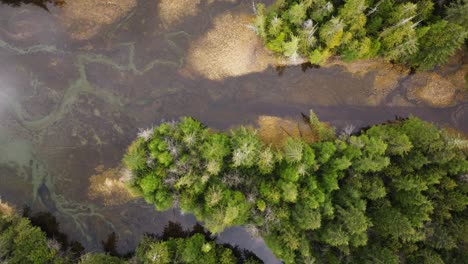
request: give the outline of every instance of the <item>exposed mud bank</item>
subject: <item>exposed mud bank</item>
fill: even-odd
[[[167,29],[173,28],[179,24],[185,19],[196,16],[203,11],[202,5],[210,5],[216,2],[229,2],[234,3],[238,0],[161,0],[158,5],[158,14],[162,22],[162,26]]]
[[[106,169],[103,165],[96,167],[96,174],[90,177],[90,183],[88,192],[88,196],[93,200],[97,200],[101,202],[107,206],[120,205],[131,201],[137,199],[131,195],[125,184],[125,174],[130,172],[120,168],[114,168]]]
[[[184,70],[186,75],[200,75],[211,80],[222,80],[228,77],[234,77],[265,70],[272,61],[272,57],[268,55],[262,46],[261,42],[256,35],[248,26],[252,18],[251,16],[243,13],[236,13],[228,12],[215,18],[213,24],[213,28],[204,35],[197,39],[190,47],[187,58],[187,64]]]
[[[282,144],[285,139],[289,137],[297,138],[301,138],[307,142],[311,143],[317,140],[309,125],[301,120],[297,120],[290,118],[284,118],[273,116],[260,116],[257,121],[258,125],[258,132],[260,137],[264,142],[273,146],[278,147]]]
[[[244,11],[242,12],[227,12],[215,18],[211,29],[191,44],[185,66],[182,71],[183,74],[192,78],[199,76],[212,80],[220,81],[230,77],[240,76],[263,71],[269,67],[290,66],[303,63],[306,61],[292,61],[279,57],[267,50],[262,42],[249,26],[252,22],[254,16]],[[373,79],[373,85],[360,92],[365,98],[365,105],[375,106],[383,103],[390,94],[400,87],[406,91],[396,99],[389,103],[396,106],[409,106],[413,103],[422,103],[432,107],[450,107],[466,99],[466,82],[467,66],[461,58],[464,52],[460,52],[457,56],[453,57],[450,63],[434,72],[426,72],[410,74],[410,69],[400,65],[391,64],[380,59],[361,60],[349,63],[344,62],[337,58],[332,58],[323,68],[340,67],[344,71],[360,77],[371,75]]]
[[[407,92],[407,97],[411,100],[434,107],[449,107],[457,104],[458,103],[467,101],[468,97],[468,86],[467,82],[468,76],[468,65],[466,62],[466,51],[460,51],[459,53],[451,58],[449,62],[433,72],[427,72],[417,73],[413,75],[405,82],[403,84]]]
[[[264,49],[263,43],[248,26],[252,17],[252,1],[237,1],[237,5],[222,0],[216,1],[201,0],[197,16],[186,16],[169,29],[161,27],[161,20],[156,14],[160,1],[141,1],[132,9],[124,5],[133,1],[106,1],[93,6],[94,14],[73,15],[73,12],[86,12],[88,0],[77,0],[62,8],[51,8],[50,13],[27,5],[17,9],[3,6],[0,10],[0,59],[4,62],[0,68],[0,149],[7,149],[0,157],[0,197],[18,208],[27,203],[35,211],[53,211],[64,231],[92,251],[100,249],[102,241],[113,231],[119,236],[121,253],[134,249],[143,233],[160,233],[168,221],[181,221],[192,227],[196,218],[173,210],[161,213],[141,200],[116,199],[114,187],[121,187],[118,172],[105,170],[101,173],[94,170],[101,164],[107,169],[117,167],[125,149],[134,138],[139,127],[150,127],[162,121],[190,115],[213,127],[224,130],[230,126],[261,123],[259,133],[274,144],[287,134],[308,138],[308,128],[304,126],[299,114],[312,108],[321,118],[334,124],[340,131],[352,126],[361,127],[402,116],[414,115],[434,122],[467,131],[468,104],[436,110],[417,100],[409,101],[401,84],[408,80],[408,72],[400,72],[392,64],[379,65],[374,61],[337,65],[316,69],[312,67],[282,67],[275,70],[276,65],[289,65]],[[253,245],[239,229],[224,236],[227,242],[243,241],[239,245],[264,252],[269,250],[258,241]],[[444,68],[441,76],[453,76],[460,66]],[[109,5],[102,18],[94,18],[101,5]],[[351,66],[358,68],[351,75]],[[206,60],[198,65],[197,58]],[[90,24],[80,25],[80,19]],[[238,29],[241,35],[230,33]],[[98,19],[108,21],[101,24]]]
[[[67,1],[63,6],[63,14],[60,18],[65,28],[71,37],[72,38],[78,40],[86,40],[91,38],[98,34],[104,27],[112,24],[130,12],[137,4],[137,0],[108,0],[104,1],[86,0],[75,0],[71,1]]]
[[[0,213],[8,216],[13,214],[14,212],[13,206],[12,208],[8,203],[4,202],[3,203],[0,199]]]

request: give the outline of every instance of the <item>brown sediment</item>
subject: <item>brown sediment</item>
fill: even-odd
[[[259,136],[265,144],[270,144],[276,147],[281,146],[285,139],[290,137],[297,138],[301,138],[310,143],[317,141],[317,138],[315,134],[311,129],[309,125],[302,121],[295,120],[290,118],[283,118],[272,116],[260,116],[257,121],[258,125],[258,132]]]
[[[96,174],[90,177],[90,186],[88,192],[88,196],[93,200],[98,200],[102,201],[106,205],[118,205],[126,203],[136,198],[127,190],[127,189],[121,168],[116,168],[106,169],[101,165],[96,168]]]
[[[351,62],[345,62],[337,58],[331,58],[323,67],[328,67],[338,65],[343,67],[347,70],[345,71],[355,74],[363,76],[371,71],[394,72],[398,73],[402,75],[406,75],[409,74],[409,69],[400,65],[396,65],[386,62],[382,59],[378,58],[372,59],[364,59],[358,60]]]
[[[181,22],[184,18],[197,15],[199,11],[199,6],[202,0],[161,0],[158,5],[158,14],[164,27],[169,28]]]
[[[233,3],[238,0],[206,0],[202,2],[202,0],[161,0],[158,5],[158,14],[161,20],[163,27],[167,29],[176,26],[181,23],[184,19],[198,15],[201,10],[201,4],[205,3],[210,5],[216,2],[229,2]]]
[[[261,42],[254,31],[248,28],[248,25],[252,23],[253,16],[242,13],[227,12],[213,19],[213,28],[200,38],[192,43],[187,58],[187,65],[183,71],[186,75],[197,74],[212,80],[221,80],[227,77],[241,76],[250,73],[264,71],[274,59],[264,48]]]
[[[3,215],[9,216],[13,215],[15,211],[14,210],[12,206],[11,206],[7,203],[0,200],[0,216]]]
[[[213,28],[193,43],[189,50],[185,66],[181,71],[183,75],[190,77],[197,75],[213,80],[222,80],[228,77],[233,77],[263,71],[269,66],[292,65],[304,62],[303,60],[293,63],[286,58],[278,58],[271,52],[266,50],[261,40],[248,26],[252,24],[253,16],[245,13],[227,12],[214,19]],[[408,106],[413,104],[406,99],[421,101],[429,105],[437,107],[445,107],[453,105],[468,98],[466,86],[466,67],[462,66],[458,70],[443,77],[439,74],[429,78],[424,75],[416,74],[404,83],[412,83],[407,88],[407,98],[398,98],[389,103],[395,106]],[[330,60],[324,67],[341,66],[348,72],[360,77],[367,76],[373,76],[373,85],[359,92],[364,93],[361,98],[365,98],[365,102],[360,103],[373,106],[381,105],[392,92],[398,88],[403,80],[409,76],[410,69],[404,66],[389,63],[380,58],[361,60],[348,63],[336,58]]]
[[[86,40],[95,36],[105,26],[111,25],[113,22],[129,13],[137,4],[137,0],[108,0],[104,1],[86,0],[74,0],[72,1],[68,1],[63,6],[63,11],[64,13],[61,17],[64,26],[70,34],[71,38],[79,40]]]
[[[457,88],[457,92],[455,100],[458,102],[464,102],[468,101],[468,64],[462,64],[458,70],[451,74],[445,77],[448,81],[449,81]]]
[[[394,98],[390,104],[397,106],[404,106],[413,105],[407,99],[412,101],[421,102],[433,107],[451,107],[459,102],[467,100],[468,96],[467,80],[468,65],[464,64],[460,58],[464,54],[462,52],[450,58],[450,62],[442,66],[438,71],[432,72],[423,72],[417,73],[404,80],[409,74],[409,68],[399,65],[391,64],[380,59],[374,59],[360,60],[348,63],[335,59],[330,61],[323,67],[328,67],[338,65],[343,67],[346,71],[356,75],[363,76],[371,72],[375,74],[374,83],[370,94],[368,100],[369,105],[378,105],[394,90],[398,87],[401,82],[406,91],[406,98]],[[454,66],[457,70],[453,70]]]
[[[199,75],[211,80],[222,80],[226,78],[264,71],[268,66],[290,65],[299,64],[306,61],[301,60],[294,63],[286,58],[279,58],[265,48],[263,43],[253,30],[248,27],[253,22],[253,16],[245,13],[226,12],[214,19],[213,28],[193,43],[189,50],[185,67],[180,71],[186,76],[191,77]],[[346,63],[337,60],[329,63],[325,67],[340,65],[345,67],[346,71],[359,75],[365,75],[372,71],[375,75],[373,87],[360,92],[365,93],[366,100],[365,105],[379,105],[398,85],[401,80],[409,73],[407,69],[377,60],[363,60],[352,63]]]
[[[445,77],[444,77],[437,73],[433,72],[428,72],[418,73],[414,75],[403,84],[407,89],[407,97],[412,100],[424,103],[433,107],[447,107],[455,105],[458,101],[462,101],[467,98],[466,83],[465,77],[467,72],[466,65],[457,71]]]
[[[213,22],[214,27],[204,35],[192,43],[188,53],[186,66],[181,71],[185,76],[200,75],[211,80],[222,80],[229,77],[234,77],[264,71],[269,66],[284,66],[299,65],[307,61],[301,58],[293,62],[286,58],[277,56],[265,48],[264,44],[251,27],[254,19],[253,15],[241,12],[234,12],[228,11],[215,18]]]

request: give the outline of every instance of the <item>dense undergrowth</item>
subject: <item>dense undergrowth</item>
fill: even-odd
[[[83,254],[83,248],[76,242],[68,243],[66,235],[58,231],[58,225],[54,217],[48,213],[40,213],[23,217],[10,212],[5,212],[0,207],[0,264],[74,264],[151,264],[184,263],[225,264],[233,264],[242,263],[251,264],[262,263],[255,255],[248,251],[227,245],[215,244],[215,238],[200,225],[195,225],[192,231],[183,230],[180,224],[170,222],[161,236],[148,235],[143,238],[135,253],[129,253],[123,256],[117,253],[115,248],[116,238],[114,233],[109,241],[103,242],[103,246],[107,253],[91,253]],[[36,225],[41,225],[42,229]]]
[[[419,70],[428,70],[439,64],[443,63],[463,45],[468,34],[468,0],[449,1],[420,0],[416,1],[401,0],[340,0],[336,1],[318,0],[276,0],[274,4],[268,7],[259,3],[255,9],[257,16],[253,28],[264,40],[267,48],[294,61],[300,58],[306,58],[313,64],[324,64],[331,55],[338,55],[345,61],[367,58],[382,57],[387,61],[401,63]]]
[[[468,167],[466,142],[431,124],[412,117],[370,127],[353,135],[347,134],[336,135],[332,128],[322,123],[311,113],[309,123],[319,141],[309,144],[299,138],[287,138],[279,148],[265,145],[253,130],[242,127],[227,133],[213,133],[196,120],[186,117],[177,122],[164,123],[155,128],[142,131],[128,150],[123,162],[134,175],[130,182],[131,189],[161,211],[177,205],[182,211],[193,213],[210,231],[217,233],[230,226],[244,225],[252,234],[262,236],[275,255],[288,263],[458,263],[467,258],[467,179]]]

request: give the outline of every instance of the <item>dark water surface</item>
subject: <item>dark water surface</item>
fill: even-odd
[[[123,252],[133,249],[143,233],[160,233],[168,221],[178,221],[188,227],[195,223],[194,217],[181,214],[177,211],[157,212],[150,206],[139,200],[109,207],[88,197],[89,179],[99,165],[111,168],[118,165],[127,145],[134,139],[139,128],[143,128],[186,115],[192,116],[213,127],[223,129],[242,124],[254,124],[259,115],[289,116],[300,120],[300,113],[313,109],[323,121],[329,121],[340,128],[350,124],[360,127],[393,119],[395,115],[404,116],[413,115],[468,132],[467,104],[443,109],[435,109],[417,105],[400,107],[387,103],[377,106],[368,106],[364,95],[373,82],[373,74],[356,77],[337,67],[325,69],[309,69],[303,73],[301,67],[289,67],[280,75],[272,67],[263,72],[213,82],[198,76],[191,80],[180,73],[190,43],[210,28],[212,17],[229,9],[250,9],[251,1],[240,1],[234,4],[218,2],[169,31],[158,25],[157,1],[141,0],[135,8],[101,30],[95,37],[88,40],[72,40],[61,21],[62,9],[47,4],[49,11],[35,5],[23,5],[16,7],[0,4],[0,198],[20,208],[27,203],[34,211],[46,210],[52,212],[59,220],[63,230],[90,250],[99,250],[102,241],[113,231],[119,236],[119,249]],[[250,237],[243,229],[235,227],[227,230],[220,235],[220,240],[246,247],[270,263],[276,260],[260,239]],[[398,91],[390,96],[399,96]]]

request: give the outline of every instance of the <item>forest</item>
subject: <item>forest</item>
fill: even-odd
[[[468,0],[271,0],[261,1],[243,0],[71,0],[0,0],[0,81],[0,211],[0,264],[247,263],[262,263],[253,253],[232,246],[236,243],[286,263],[406,263],[466,263],[468,259],[468,150],[467,123],[468,118],[466,60],[466,41],[468,34]],[[313,111],[303,116],[296,136],[283,129],[283,138],[268,142],[257,128],[240,126],[226,131],[217,130],[187,116],[143,130],[127,149],[130,134],[154,121],[188,114],[199,117],[206,123],[224,127],[261,117],[284,119],[263,115],[276,114],[280,116],[302,109],[310,104],[328,120],[338,123],[369,124],[392,113],[421,115],[439,124],[433,124],[412,116],[358,129],[338,129],[321,121]],[[137,246],[134,242],[144,230],[158,230],[168,218],[188,222],[198,220],[193,230],[184,230],[181,225],[170,222],[162,234],[145,234]],[[32,209],[21,212],[1,202],[3,198],[17,206],[26,201]],[[224,240],[233,244],[220,244],[216,236],[234,225]],[[54,216],[61,220],[62,228],[81,243],[67,239]],[[340,66],[308,70],[334,61]],[[361,59],[373,59],[352,65],[340,64]],[[117,197],[116,189],[125,193],[133,199]],[[411,74],[436,68],[435,73]],[[294,120],[282,123],[296,126]],[[307,126],[307,137],[300,133]],[[446,125],[466,132],[461,134]]]
[[[272,5],[267,7],[263,4],[257,4],[254,8],[256,18],[254,23],[251,27],[264,41],[268,49],[295,62],[301,59],[307,59],[310,63],[319,65],[323,64],[332,56],[337,56],[345,61],[381,57],[389,62],[402,64],[417,70],[429,70],[447,61],[450,56],[463,46],[468,35],[468,0],[443,1],[421,0],[414,1],[402,0],[348,0],[344,1],[310,0],[276,0]]]
[[[215,243],[216,237],[207,232],[200,224],[195,225],[191,231],[185,230],[177,223],[169,222],[160,236],[149,234],[144,237],[135,251],[122,255],[116,251],[116,241],[115,233],[110,235],[108,241],[101,242],[106,253],[89,253],[83,254],[84,248],[76,241],[70,242],[65,234],[60,232],[58,223],[50,213],[42,212],[32,215],[26,210],[22,217],[15,212],[6,212],[0,203],[0,263],[10,264],[113,264],[186,263],[226,264],[234,264],[238,263],[253,264],[262,263],[253,253],[230,246]]]
[[[244,226],[253,236],[261,236],[275,255],[286,263],[460,263],[467,259],[467,184],[468,178],[467,141],[451,132],[414,117],[402,118],[366,128],[354,133],[338,133],[329,125],[320,121],[311,110],[310,117],[304,116],[314,134],[315,141],[310,144],[299,138],[287,138],[276,146],[264,144],[254,129],[243,127],[227,132],[214,132],[192,118],[185,117],[176,122],[163,123],[154,128],[141,131],[138,138],[131,144],[123,161],[132,174],[129,185],[133,193],[141,196],[159,211],[178,206],[183,212],[192,213],[211,232],[218,233],[231,226]]]

